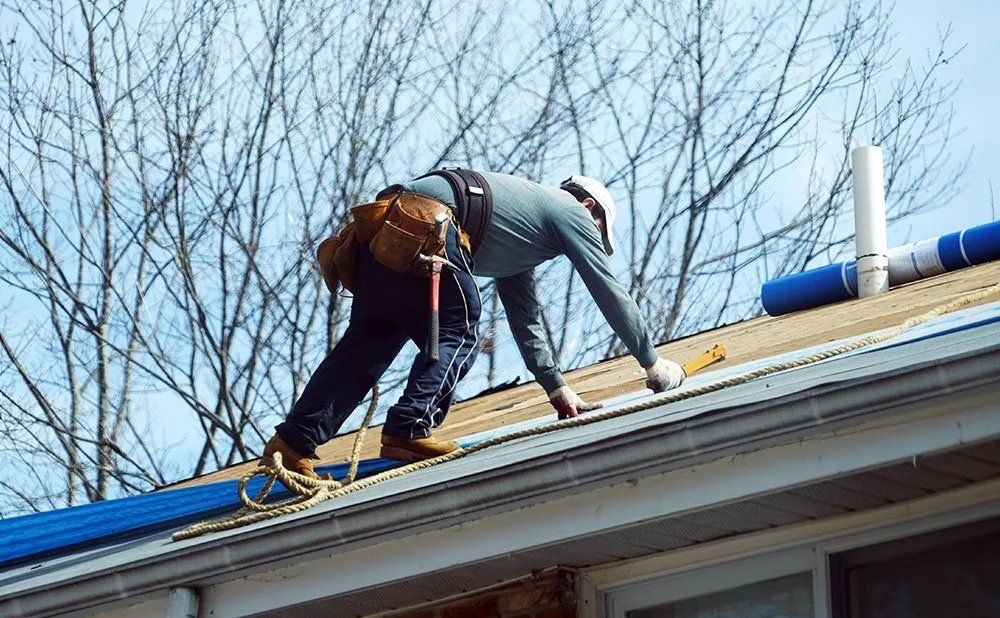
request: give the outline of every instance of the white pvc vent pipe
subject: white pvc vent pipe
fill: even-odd
[[[886,292],[889,288],[888,255],[884,191],[883,158],[881,148],[873,146],[861,146],[852,151],[853,190],[856,237],[856,253],[858,288],[858,296],[862,298]]]

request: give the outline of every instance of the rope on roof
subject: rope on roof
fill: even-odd
[[[172,538],[176,541],[240,527],[308,509],[322,502],[340,497],[416,471],[461,458],[482,450],[523,438],[550,433],[565,428],[590,424],[719,391],[784,371],[809,365],[866,347],[886,342],[936,317],[1000,295],[1000,282],[938,306],[920,315],[911,317],[890,329],[862,337],[834,348],[789,361],[777,363],[682,392],[667,392],[643,401],[606,411],[583,415],[494,437],[435,458],[412,463],[355,481],[363,441],[378,401],[377,388],[355,441],[347,476],[339,480],[327,478],[314,479],[289,470],[282,465],[280,453],[274,454],[273,465],[257,465],[240,479],[238,486],[239,497],[244,506],[227,517],[194,524],[173,534]],[[271,504],[263,503],[277,480],[296,495],[291,498]],[[248,480],[258,475],[267,476],[267,481],[259,493],[252,499],[245,493]]]

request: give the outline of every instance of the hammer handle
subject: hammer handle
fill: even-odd
[[[440,287],[441,267],[440,263],[435,263],[432,267],[430,282],[430,305],[428,334],[425,353],[431,363],[439,361],[439,293]]]

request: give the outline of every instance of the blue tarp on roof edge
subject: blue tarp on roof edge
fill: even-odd
[[[239,506],[235,479],[175,489],[166,489],[139,495],[32,514],[0,521],[0,569],[52,556],[104,545],[114,540],[121,540],[170,529],[230,512]],[[911,330],[899,338],[885,344],[857,351],[851,354],[865,353],[873,349],[899,346],[1000,321],[1000,302],[971,308],[943,316]],[[836,341],[809,349],[793,351],[776,358],[764,359],[694,377],[686,383],[686,387],[717,380],[775,362],[833,347],[842,342]],[[467,446],[503,433],[551,422],[555,418],[550,415],[460,438],[459,444]],[[362,478],[402,465],[395,461],[383,459],[368,459],[360,463],[358,478]],[[648,396],[648,390],[605,401],[605,409]],[[339,478],[347,473],[347,463],[319,467],[318,471]],[[259,477],[248,482],[248,493],[252,495],[263,485],[264,479]],[[289,492],[275,490],[272,499],[288,498]]]
[[[0,568],[24,562],[31,558],[41,558],[59,551],[93,546],[114,539],[120,539],[148,532],[167,529],[232,511],[239,506],[236,480],[231,480],[174,489],[165,489],[123,498],[103,501],[0,520]],[[369,459],[360,463],[358,477],[368,476],[398,466],[400,462],[384,459]],[[338,479],[346,475],[348,467],[346,463],[317,468],[320,474],[328,472]],[[257,477],[248,482],[248,494],[253,495],[264,485],[264,477]],[[274,499],[287,498],[291,493],[280,487],[271,494]]]

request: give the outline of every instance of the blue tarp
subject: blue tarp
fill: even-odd
[[[22,562],[32,557],[42,557],[53,552],[94,545],[151,531],[168,529],[233,511],[240,505],[236,490],[237,481],[231,480],[174,489],[166,489],[124,498],[109,500],[0,520],[0,567]],[[401,465],[396,461],[384,459],[369,459],[360,463],[358,477],[367,476]],[[320,474],[329,473],[337,479],[346,475],[348,467],[346,463],[317,468]],[[253,496],[263,485],[265,478],[257,477],[248,482],[248,493]],[[279,485],[271,492],[274,499],[287,498],[290,493]]]

